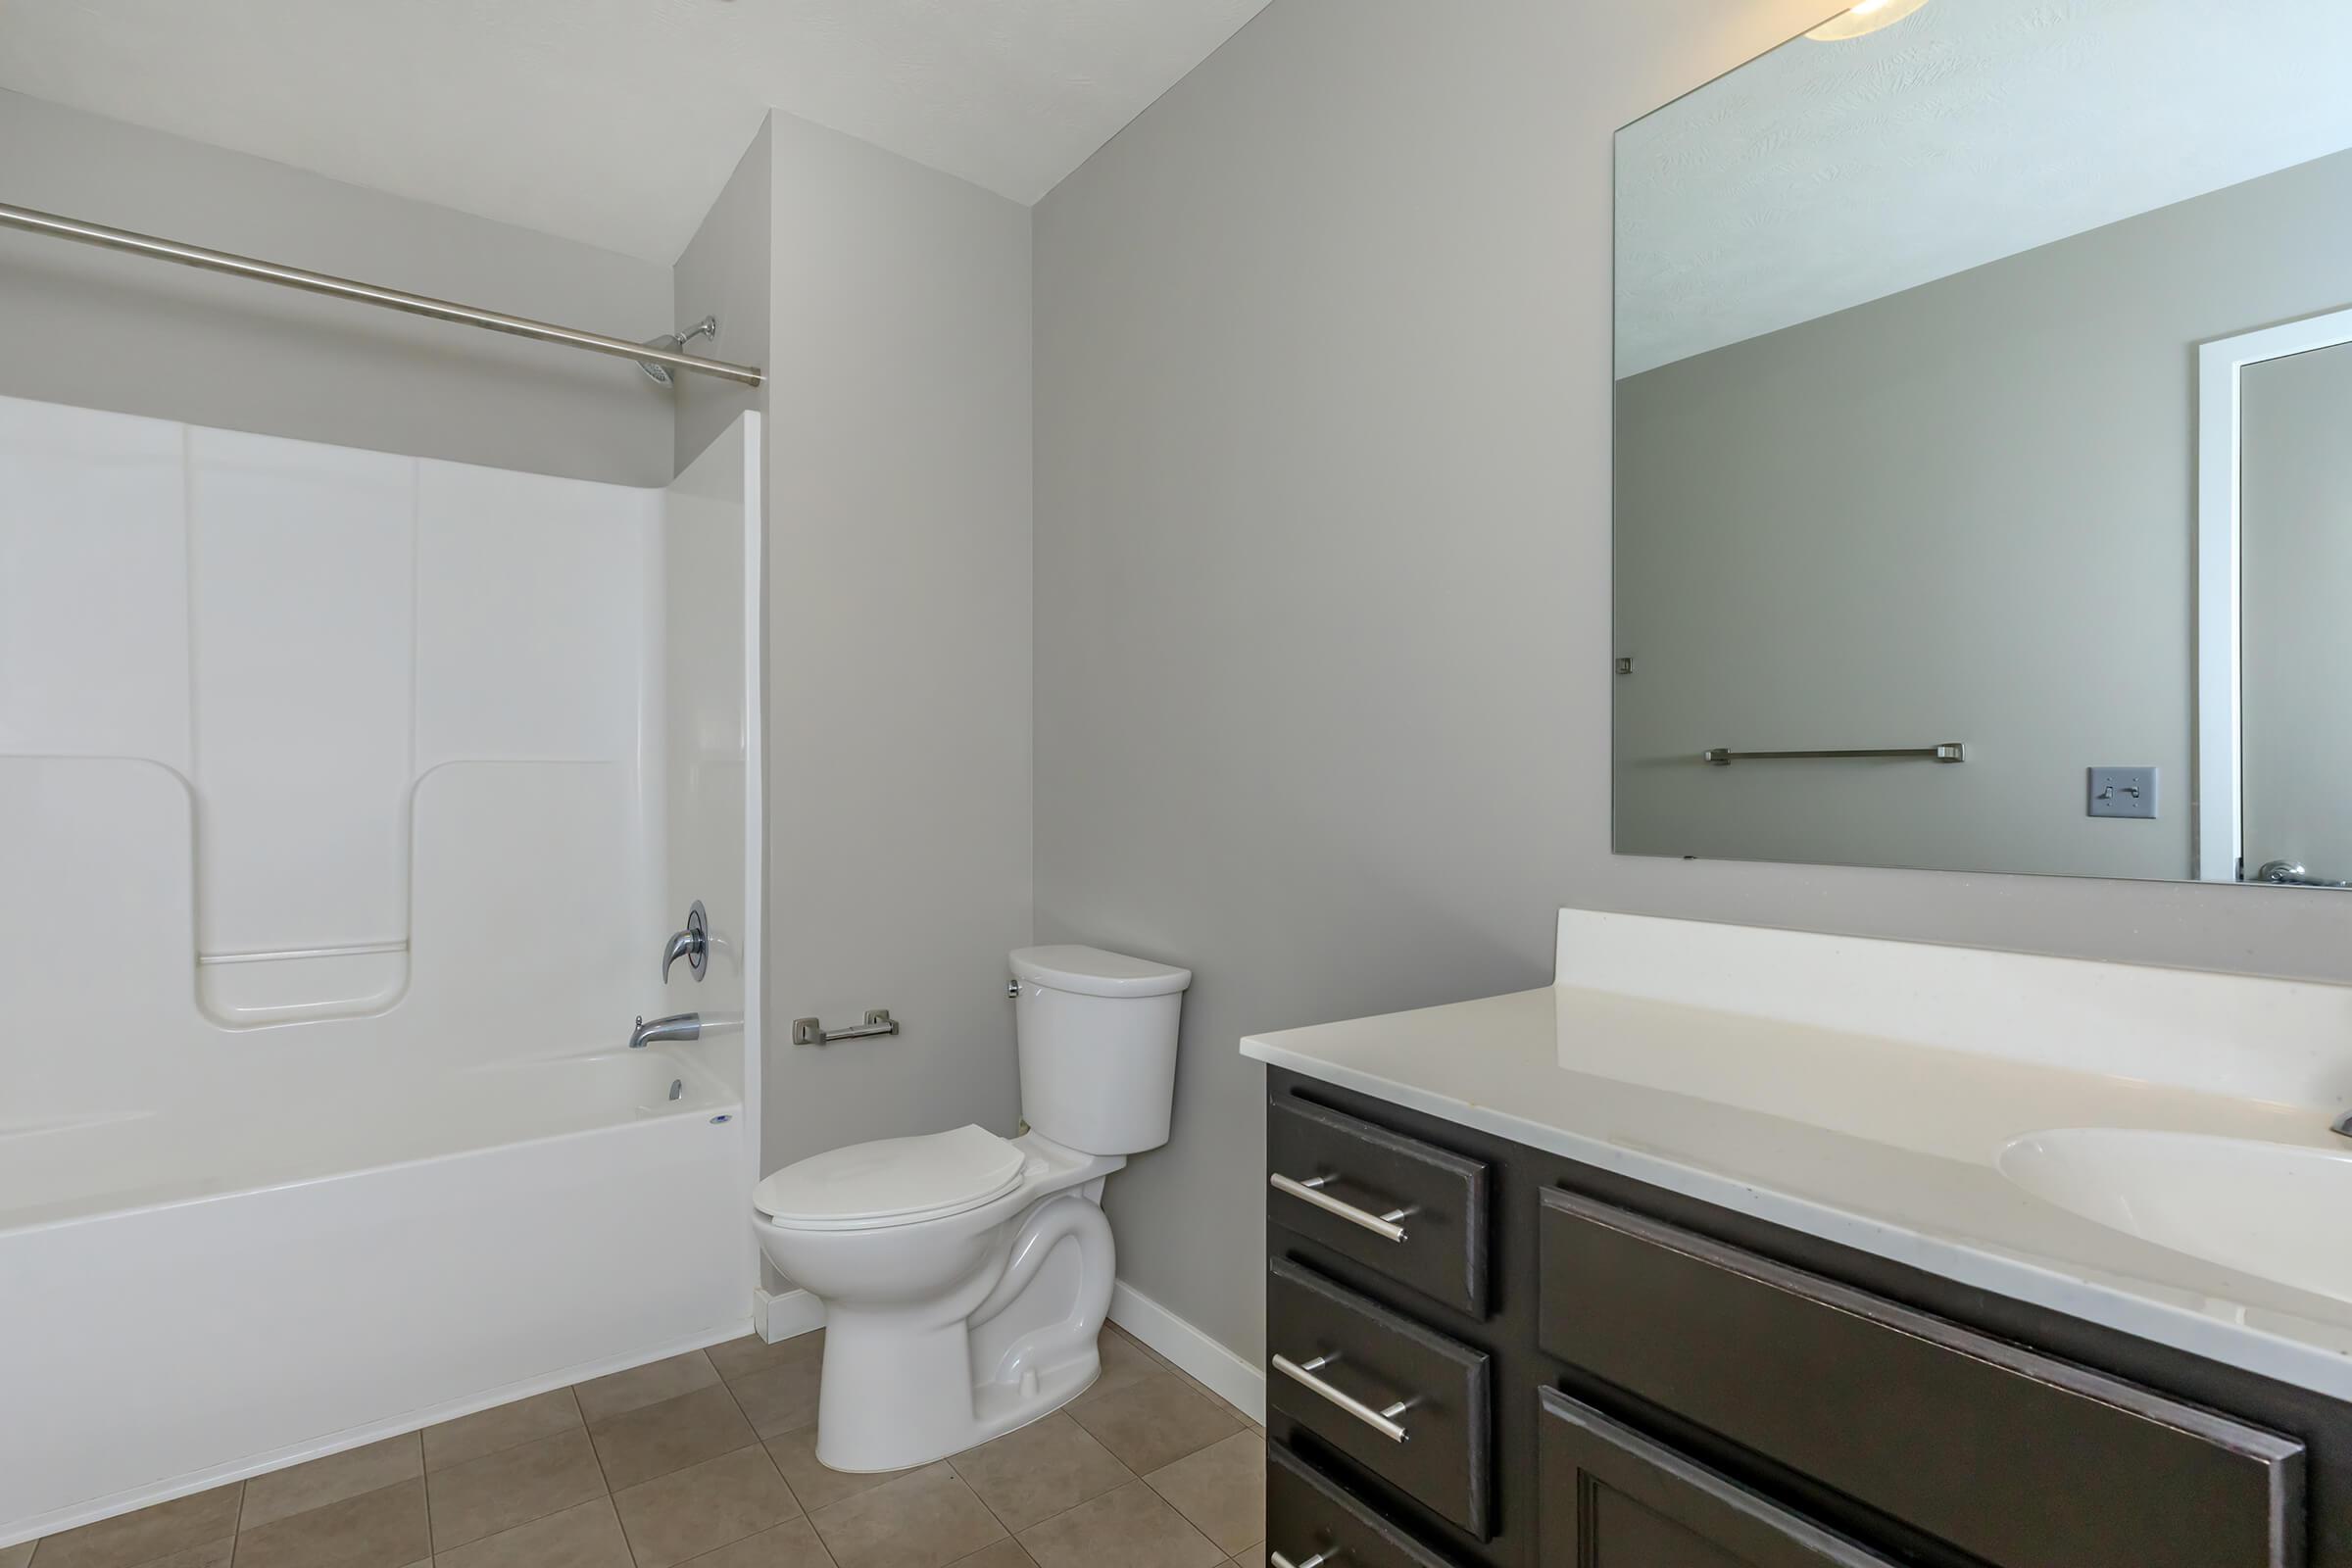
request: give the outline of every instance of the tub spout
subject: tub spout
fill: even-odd
[[[654,1019],[650,1023],[640,1014],[636,1019],[628,1041],[629,1050],[641,1049],[651,1043],[698,1040],[703,1026],[699,1012],[686,1012]]]

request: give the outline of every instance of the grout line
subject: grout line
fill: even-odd
[[[424,1483],[424,1494],[427,1557],[425,1562],[429,1565],[438,1555],[438,1548],[431,1498],[431,1472],[422,1468],[424,1459],[421,1430],[417,1434],[420,1476]]]

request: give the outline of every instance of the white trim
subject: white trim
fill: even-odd
[[[1108,1319],[1259,1425],[1265,1421],[1266,1390],[1264,1371],[1122,1280],[1115,1283]]]
[[[2352,310],[2341,310],[2200,344],[2197,406],[2196,783],[2194,866],[2199,881],[2238,881],[2243,831],[2240,793],[2240,375],[2247,365],[2352,343]]]
[[[742,413],[744,515],[742,607],[746,667],[744,673],[745,709],[743,715],[745,783],[742,1012],[743,1016],[741,1080],[745,1128],[742,1192],[750,1193],[763,1176],[763,1041],[765,907],[764,763],[765,645],[763,624],[765,498],[762,483],[765,455],[763,417],[758,411]],[[744,1282],[753,1294],[756,1311],[765,1309],[761,1252],[747,1207],[743,1231]]]
[[[796,1289],[775,1294],[760,1287],[754,1292],[754,1330],[761,1339],[771,1344],[797,1337],[821,1328],[824,1322],[824,1309],[821,1300],[806,1290]]]
[[[20,1540],[0,1544],[0,1553],[18,1544],[318,1458],[338,1453],[615,1372],[619,1372],[743,1337],[750,1325],[740,1319],[659,1347],[578,1364],[378,1421],[300,1443],[15,1522],[9,1532]]]

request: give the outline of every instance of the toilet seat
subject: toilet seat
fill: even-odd
[[[755,1206],[778,1226],[814,1231],[873,1230],[951,1216],[994,1201],[1021,1184],[1028,1161],[1021,1149],[975,1124],[946,1132],[853,1145],[802,1159],[765,1177],[755,1190]]]

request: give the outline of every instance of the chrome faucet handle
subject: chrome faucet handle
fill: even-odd
[[[663,951],[661,967],[662,980],[666,984],[672,965],[682,957],[688,961],[693,978],[699,982],[705,978],[709,964],[708,919],[703,904],[698,900],[691,905],[685,929],[668,938]]]

